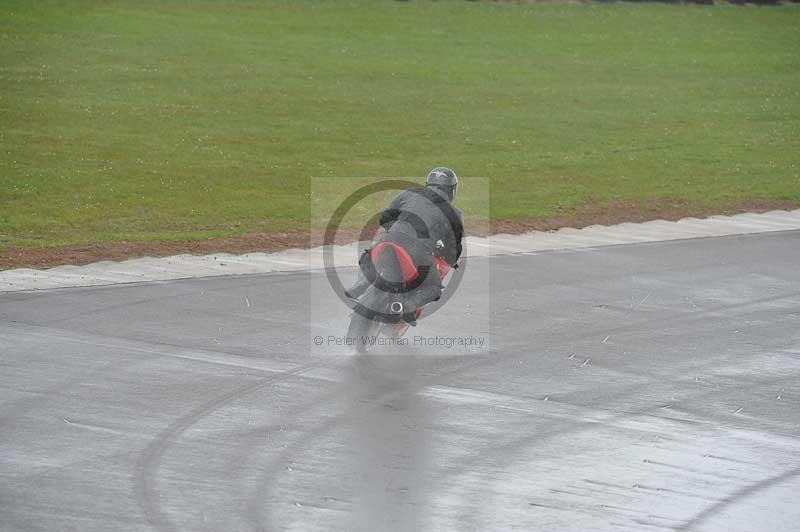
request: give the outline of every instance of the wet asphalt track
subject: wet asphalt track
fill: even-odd
[[[800,489],[800,231],[622,246],[470,260],[471,271],[491,277],[491,283],[465,280],[454,299],[417,329],[426,334],[490,334],[492,350],[461,351],[413,346],[354,357],[344,347],[314,348],[309,338],[318,327],[335,332],[344,326],[344,311],[335,300],[308,299],[326,282],[320,273],[294,273],[188,280],[109,287],[0,294],[0,531],[172,531],[485,530],[600,531],[611,530],[795,531],[800,518],[796,497]]]

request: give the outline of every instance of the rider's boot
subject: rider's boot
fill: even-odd
[[[434,279],[430,282],[425,282],[414,291],[407,295],[404,302],[404,309],[403,320],[412,325],[416,325],[416,310],[430,303],[439,300],[444,287],[438,279]]]
[[[369,254],[369,250],[365,250],[359,259],[359,269],[356,281],[353,286],[344,292],[345,296],[350,299],[357,302],[360,297],[370,287],[370,282],[364,273],[364,270],[366,266],[365,261],[370,261]]]
[[[369,281],[364,275],[361,271],[359,271],[357,280],[352,287],[344,291],[345,296],[351,300],[357,302],[370,285]]]

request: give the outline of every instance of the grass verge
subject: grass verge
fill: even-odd
[[[423,175],[430,167],[445,163],[463,174],[491,178],[491,219],[500,222],[579,216],[583,204],[627,204],[637,211],[670,202],[697,206],[698,212],[723,212],[757,200],[770,205],[800,205],[800,5],[757,9],[723,6],[639,4],[535,4],[443,2],[186,1],[26,2],[10,0],[0,7],[0,251],[10,265],[22,249],[113,245],[123,242],[149,244],[222,240],[247,234],[277,233],[308,227],[310,177]]]

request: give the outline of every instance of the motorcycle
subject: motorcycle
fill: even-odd
[[[402,246],[394,242],[384,241],[374,246],[369,253],[369,259],[375,271],[375,280],[359,299],[354,307],[347,333],[348,344],[353,345],[358,353],[365,353],[381,334],[391,338],[401,338],[409,329],[405,301],[406,297],[421,281],[421,275],[426,274],[415,263],[408,251]],[[453,267],[442,258],[434,254],[433,259],[434,270],[426,273],[430,275],[438,275],[440,283],[444,280]],[[424,306],[414,309],[414,322],[420,318]]]

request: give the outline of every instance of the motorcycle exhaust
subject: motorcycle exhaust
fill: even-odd
[[[395,301],[391,303],[390,308],[391,313],[396,314],[398,315],[403,313],[403,303],[399,301]]]

